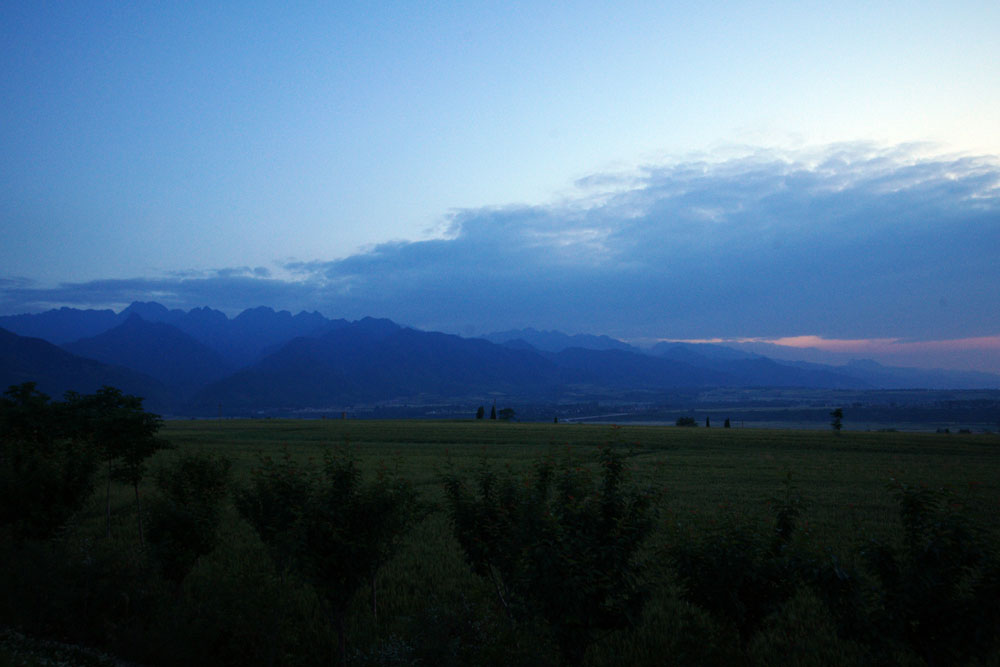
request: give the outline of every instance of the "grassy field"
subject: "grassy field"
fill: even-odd
[[[237,479],[246,473],[261,455],[288,455],[303,463],[321,462],[323,450],[347,444],[365,465],[387,465],[412,481],[431,499],[440,498],[440,476],[449,466],[472,475],[483,463],[525,472],[541,457],[569,455],[583,462],[592,462],[596,448],[609,442],[630,452],[631,475],[635,484],[663,490],[667,512],[711,512],[722,506],[761,511],[767,498],[777,493],[788,472],[810,503],[810,515],[837,540],[849,528],[879,529],[896,510],[887,486],[893,481],[949,488],[961,497],[974,496],[977,505],[988,509],[991,520],[1000,518],[1000,436],[994,434],[949,434],[876,432],[760,429],[686,428],[655,426],[481,422],[302,420],[222,421],[168,421],[162,435],[180,448],[222,454],[234,460]]]
[[[807,502],[800,526],[817,548],[847,555],[851,546],[871,537],[891,538],[899,532],[898,505],[889,486],[895,482],[947,489],[995,534],[1000,533],[1000,436],[993,434],[950,434],[758,429],[688,428],[665,426],[523,423],[486,421],[194,420],[166,422],[160,434],[176,447],[156,454],[150,465],[154,469],[187,452],[205,452],[232,460],[234,486],[245,486],[261,457],[289,457],[303,467],[319,466],[330,449],[347,445],[368,475],[382,466],[411,481],[432,510],[407,536],[400,551],[379,576],[380,623],[373,623],[363,595],[356,600],[348,622],[353,664],[556,664],[559,660],[551,645],[522,628],[513,632],[498,609],[490,585],[467,566],[443,508],[442,475],[452,471],[471,480],[483,466],[527,475],[539,459],[551,457],[596,469],[596,449],[608,443],[626,454],[631,485],[658,491],[656,529],[647,549],[659,579],[638,627],[600,640],[586,656],[589,665],[717,663],[784,664],[872,664],[871,657],[850,641],[841,641],[811,598],[796,598],[753,644],[741,646],[730,632],[681,599],[660,554],[678,526],[706,527],[732,520],[763,526],[771,518],[768,500],[779,495],[788,474]],[[332,635],[315,594],[276,575],[251,527],[230,506],[218,549],[200,560],[173,601],[166,629],[142,630],[142,646],[130,646],[124,638],[105,648],[151,662],[190,663],[192,651],[210,651],[214,662],[293,664],[321,664],[329,660]],[[130,488],[113,485],[113,547],[137,561],[135,511]],[[100,482],[87,510],[68,536],[71,549],[90,554],[103,543],[103,487]],[[147,478],[143,495],[155,493]],[[151,636],[164,645],[151,648]]]

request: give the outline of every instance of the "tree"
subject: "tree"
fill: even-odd
[[[285,565],[310,582],[328,605],[338,637],[338,656],[341,664],[346,663],[346,615],[353,598],[367,581],[370,585],[373,616],[377,621],[376,579],[379,570],[394,554],[401,536],[413,523],[421,510],[411,484],[381,470],[372,481],[366,483],[356,462],[347,450],[327,455],[322,473],[315,475],[298,470],[287,457],[281,464],[265,459],[253,474],[251,487],[237,493],[237,507],[254,527],[279,566]]]
[[[297,532],[315,486],[315,481],[311,476],[300,471],[287,453],[278,461],[265,456],[251,472],[250,486],[236,490],[235,496],[236,508],[255,530],[268,551],[278,571],[279,576],[283,578],[288,570],[293,569],[295,559],[300,556],[301,547],[298,543],[299,536]]]
[[[507,421],[512,421],[515,417],[515,410],[511,408],[504,408],[499,411],[498,415],[500,420]]]
[[[481,420],[483,419],[485,414],[485,410],[484,406],[479,406],[476,413],[476,418],[477,420]]]
[[[695,419],[692,417],[681,416],[676,420],[675,425],[681,427],[694,427],[697,425]]]
[[[730,418],[726,418],[724,422],[724,428],[731,428]]]
[[[710,427],[710,420],[709,416],[706,416],[705,425],[706,429]]]
[[[831,420],[830,424],[835,433],[839,434],[842,428],[843,413],[842,408],[837,408],[830,413]]]
[[[227,459],[198,454],[188,454],[156,472],[155,482],[160,494],[153,502],[150,511],[149,539],[153,557],[159,564],[164,576],[178,587],[200,557],[211,552],[217,543],[217,530],[228,488],[231,462]]]
[[[130,484],[133,488],[137,511],[140,542],[144,541],[139,485],[145,473],[145,461],[157,451],[170,446],[164,440],[157,438],[156,434],[163,424],[160,415],[145,412],[142,407],[142,398],[124,394],[117,388],[105,386],[92,395],[68,394],[67,398],[72,411],[79,421],[79,431],[101,454],[107,465],[106,506],[106,534],[110,538],[110,487],[112,479]]]
[[[0,399],[0,529],[8,532],[16,540],[49,538],[61,528],[89,497],[96,464],[92,451],[68,428],[72,421],[67,414],[66,404],[52,403],[47,395],[38,391],[34,382],[9,387]]]
[[[497,418],[496,405],[494,400],[494,402],[491,411],[490,419],[492,420],[496,420]]]
[[[513,620],[531,623],[538,616],[546,621],[567,665],[581,664],[588,646],[609,632],[635,623],[646,599],[645,561],[640,558],[640,550],[652,528],[651,497],[625,488],[624,458],[607,445],[598,452],[602,478],[596,485],[581,468],[567,464],[558,469],[550,459],[539,463],[533,477],[520,481],[483,469],[473,491],[453,473],[443,480],[454,532],[473,570],[491,581],[499,600]]]
[[[869,541],[861,554],[869,569],[881,584],[875,622],[882,633],[907,643],[917,651],[928,665],[988,663],[1000,644],[1000,637],[996,630],[1000,625],[1000,559],[995,535],[947,489],[909,486],[895,482],[893,491],[899,505],[901,532],[895,540],[875,539]]]

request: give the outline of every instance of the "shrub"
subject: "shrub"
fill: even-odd
[[[896,484],[893,488],[899,503],[899,514],[902,526],[902,539],[895,543],[871,540],[862,554],[881,586],[878,612],[875,619],[881,634],[909,645],[929,664],[962,664],[985,659],[1000,643],[996,630],[1000,625],[1000,566],[995,537],[989,535],[968,516],[963,505],[945,490]]]
[[[223,458],[214,458],[204,455],[189,454],[182,457],[172,465],[158,470],[154,478],[161,495],[152,502],[150,514],[149,540],[153,557],[158,563],[165,578],[178,586],[199,558],[208,553],[215,547],[221,510],[227,495],[230,462]]]
[[[628,626],[636,620],[646,599],[645,563],[639,552],[652,527],[650,496],[624,488],[624,458],[607,446],[600,450],[601,484],[595,485],[581,469],[566,464],[558,470],[550,459],[537,464],[534,476],[521,481],[483,469],[473,492],[453,473],[445,478],[444,484],[455,535],[474,571],[492,581],[499,600],[515,622],[538,616],[547,622],[566,664],[580,664],[589,645],[607,632]]]
[[[399,539],[412,523],[420,509],[410,483],[380,470],[373,481],[364,482],[361,471],[346,449],[328,454],[321,475],[300,472],[287,458],[280,463],[265,459],[253,474],[251,487],[238,493],[237,507],[254,527],[280,567],[289,567],[310,583],[327,602],[338,634],[338,653],[341,664],[346,662],[346,612],[353,598],[366,582],[370,584],[373,615],[377,616],[376,579],[379,569],[394,553]]]
[[[251,473],[250,486],[236,490],[235,503],[238,511],[254,528],[268,551],[281,576],[293,567],[293,560],[300,552],[298,527],[314,487],[314,479],[298,470],[287,454],[279,461],[265,456]]]
[[[683,596],[732,626],[739,634],[742,644],[746,646],[764,621],[780,609],[801,587],[809,587],[827,604],[835,618],[845,627],[857,622],[862,604],[856,577],[833,554],[818,554],[806,544],[793,542],[799,517],[806,504],[794,485],[790,473],[783,484],[783,493],[769,500],[775,518],[770,529],[761,529],[741,521],[726,522],[687,535],[676,530],[667,552],[683,586]]]

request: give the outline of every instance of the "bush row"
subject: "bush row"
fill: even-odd
[[[601,446],[594,462],[546,458],[526,476],[484,467],[472,477],[450,469],[442,476],[443,505],[425,503],[408,482],[384,469],[364,472],[346,449],[331,448],[321,465],[306,469],[286,457],[260,459],[245,485],[233,485],[227,460],[183,452],[152,473],[154,494],[143,504],[139,491],[147,458],[166,444],[156,438],[160,419],[143,411],[139,400],[111,389],[54,403],[28,384],[10,389],[0,401],[0,563],[0,623],[29,635],[95,647],[138,662],[156,664],[356,664],[360,665],[708,663],[927,664],[985,663],[1000,658],[1000,561],[996,539],[973,520],[970,508],[940,489],[893,484],[899,510],[899,539],[863,539],[834,551],[817,548],[803,522],[807,503],[790,477],[771,502],[772,520],[762,524],[732,517],[695,524],[658,518],[659,494],[631,486],[626,477],[627,452],[620,446]],[[449,529],[436,554],[456,548],[482,585],[459,591],[440,581],[422,587],[419,601],[386,617],[378,580],[415,529],[445,520]],[[138,541],[111,535],[110,482],[126,483],[134,496]],[[108,517],[103,537],[73,527],[101,472],[105,472]]]

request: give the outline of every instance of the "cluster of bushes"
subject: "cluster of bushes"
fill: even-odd
[[[658,519],[659,496],[627,483],[627,455],[619,445],[599,448],[596,472],[572,459],[539,461],[527,476],[483,468],[471,479],[451,469],[442,477],[443,505],[426,504],[408,482],[382,468],[366,476],[347,450],[329,450],[321,466],[303,467],[288,457],[260,459],[245,484],[233,484],[227,460],[180,452],[151,473],[155,492],[141,504],[139,490],[148,456],[167,445],[155,437],[160,419],[141,410],[141,402],[110,389],[56,403],[24,384],[8,391],[0,402],[0,558],[0,623],[17,633],[76,642],[140,662],[162,664],[343,664],[376,665],[518,664],[723,663],[772,664],[810,655],[816,664],[965,664],[1000,660],[1000,558],[995,537],[979,527],[966,507],[941,490],[895,485],[900,524],[896,539],[867,539],[835,552],[818,548],[802,525],[806,503],[789,477],[764,524],[735,518],[695,523]],[[444,517],[450,532],[436,553],[458,552],[481,584],[458,592],[439,580],[414,608],[402,611],[379,591],[379,579],[413,530]],[[92,495],[99,472],[128,487],[136,502],[135,539],[101,537],[72,529],[72,520]],[[379,614],[379,603],[388,601],[392,614]]]
[[[798,521],[805,503],[788,479],[783,497],[773,499],[774,523],[763,530],[742,522],[723,523],[714,528],[691,531],[677,523],[667,552],[680,582],[683,597],[711,614],[726,627],[733,629],[742,650],[749,650],[765,628],[802,593],[819,603],[820,612],[845,647],[851,647],[855,662],[874,664],[922,663],[927,664],[965,664],[1000,658],[1000,561],[995,536],[987,535],[970,517],[964,505],[945,490],[893,484],[898,503],[901,534],[899,540],[862,539],[843,555],[816,549],[806,535],[798,534]]]

